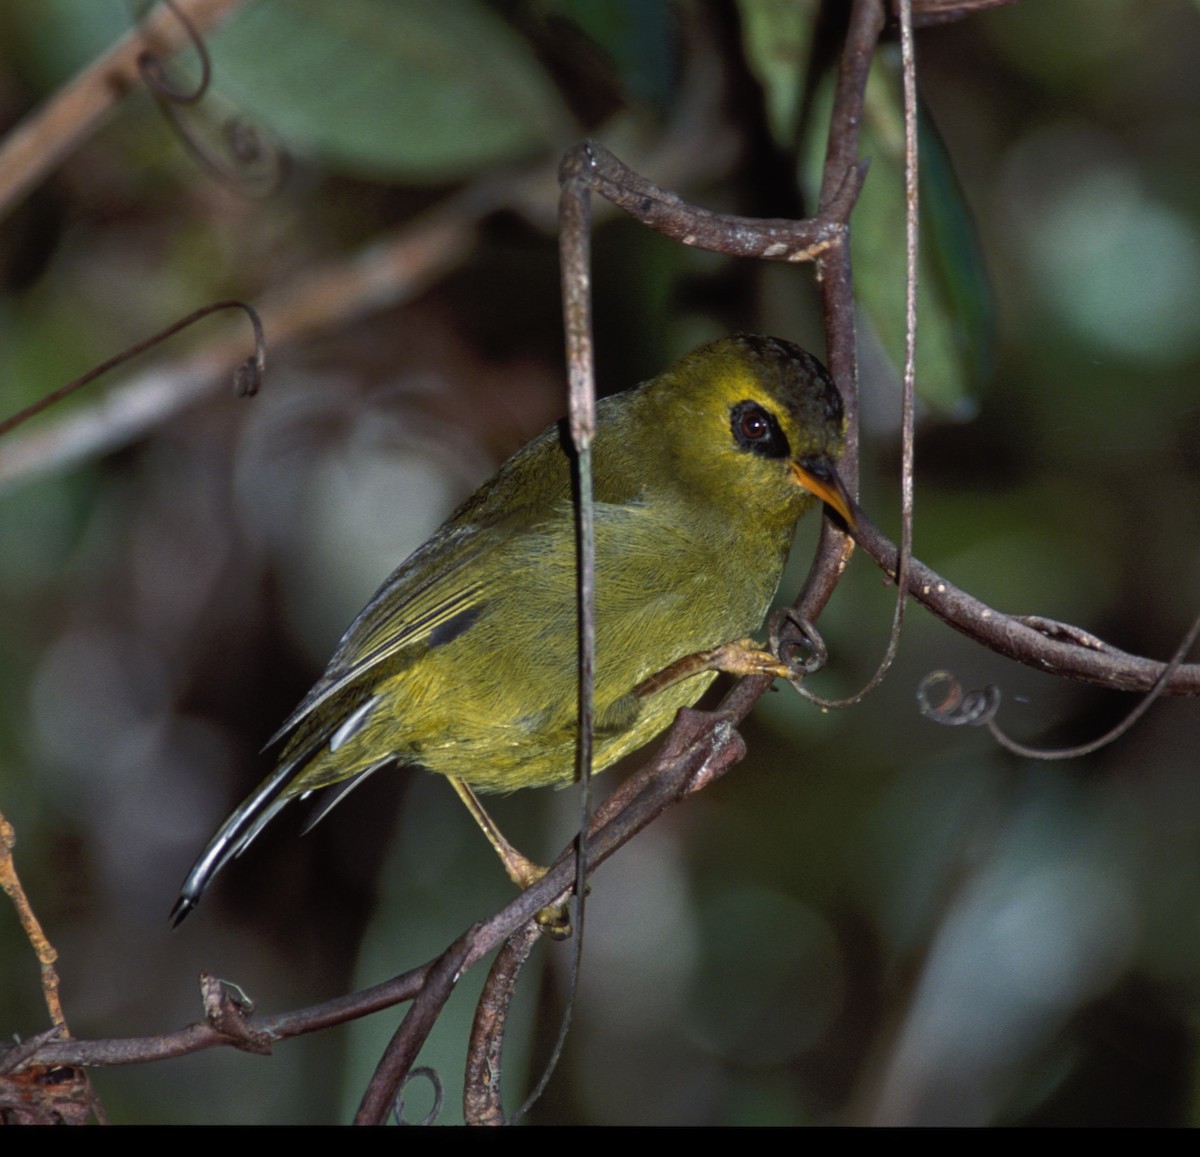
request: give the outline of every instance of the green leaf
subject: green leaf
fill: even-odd
[[[940,296],[953,326],[951,336],[961,362],[966,383],[975,383],[976,392],[984,387],[994,371],[995,349],[995,317],[992,290],[973,212],[967,202],[944,143],[924,104],[918,103],[918,134],[920,171],[921,227],[924,236],[922,274],[931,280],[930,290]]]
[[[921,223],[917,350],[917,391],[923,401],[958,419],[970,416],[993,368],[994,316],[991,291],[973,219],[941,141],[923,109],[919,121]],[[859,301],[889,356],[898,367],[903,359],[905,308],[905,202],[903,168],[903,125],[897,83],[876,69],[871,73],[860,152],[872,160],[867,182],[852,218],[852,237]]]
[[[266,125],[292,152],[359,175],[413,181],[438,182],[462,178],[489,166],[535,152],[561,148],[577,135],[557,92],[525,42],[487,5],[467,0],[257,0],[210,38],[215,85],[247,114]]]

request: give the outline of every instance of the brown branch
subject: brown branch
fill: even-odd
[[[926,676],[918,686],[917,698],[921,713],[941,724],[984,726],[1000,746],[1021,758],[1052,761],[1080,758],[1094,753],[1115,742],[1137,723],[1167,689],[1172,678],[1194,646],[1200,633],[1200,617],[1197,617],[1151,689],[1116,723],[1099,736],[1085,742],[1067,747],[1045,748],[1028,745],[1009,736],[995,720],[1004,696],[994,684],[981,689],[965,692],[957,678],[948,671],[935,671]],[[938,702],[934,702],[932,692],[939,690]],[[1108,645],[1093,640],[1101,649]]]
[[[795,263],[814,260],[840,242],[866,172],[864,167],[852,166],[843,175],[834,195],[819,217],[801,220],[752,218],[719,213],[693,205],[638,174],[596,141],[588,141],[567,155],[573,165],[584,165],[577,157],[581,150],[587,157],[594,190],[646,226],[685,245],[729,255]]]
[[[578,702],[576,774],[581,786],[579,867],[576,886],[580,909],[576,923],[576,964],[581,961],[582,941],[584,863],[587,857],[586,830],[589,823],[593,749],[596,626],[595,601],[595,520],[591,450],[596,424],[595,369],[593,341],[590,260],[591,201],[591,172],[586,149],[568,151],[560,168],[560,261],[569,394],[569,428],[574,457],[573,469],[576,492],[576,515],[578,646]]]
[[[478,1003],[472,1027],[464,1084],[464,1120],[471,1125],[501,1125],[506,1123],[502,1105],[501,1072],[502,1051],[508,1016],[521,972],[542,934],[536,922],[530,921],[506,942],[494,961]]]
[[[167,5],[159,5],[147,18],[16,127],[0,145],[0,217],[4,216],[21,198],[88,138],[128,93],[143,87],[139,59],[148,51],[161,60],[174,55],[191,43],[189,29]],[[243,0],[176,0],[191,27],[202,33],[216,26],[240,6]]]
[[[161,1060],[224,1045],[262,1053],[271,1043],[342,1023],[417,998],[446,980],[438,969],[450,967],[446,953],[439,960],[416,968],[380,985],[312,1007],[274,1016],[246,1017],[243,1010],[220,1001],[220,1015],[213,1016],[214,1000],[211,986],[205,986],[206,1020],[160,1036],[88,1041],[76,1039],[40,1039],[0,1050],[0,1073],[18,1073],[34,1067],[119,1065]],[[714,714],[684,709],[657,758],[630,777],[594,815],[590,835],[589,874],[666,809],[725,773],[744,755],[745,747],[733,724],[747,711],[724,710]],[[486,921],[475,926],[455,943],[453,976],[461,975],[498,947],[573,884],[575,870],[573,845],[567,847],[546,876]]]
[[[28,1042],[0,1051],[0,1073],[21,1071],[30,1064],[107,1066],[142,1063],[178,1057],[214,1047],[229,1046],[243,1048],[248,1033],[267,1043],[284,1040],[343,1023],[377,1012],[416,997],[427,983],[430,967],[428,963],[368,989],[292,1012],[258,1017],[241,1017],[241,1023],[230,1032],[227,1020],[208,1020],[192,1024],[172,1032],[152,1036],[85,1041],[75,1039]],[[209,1000],[206,975],[200,976],[206,1007]]]
[[[429,966],[428,977],[396,1031],[367,1088],[355,1119],[355,1124],[383,1124],[420,1050],[441,1013],[464,969],[464,961],[477,926],[472,926]]]
[[[1072,626],[1035,617],[1006,615],[963,591],[913,557],[909,577],[909,592],[943,622],[975,641],[1004,656],[1048,673],[1088,682],[1118,690],[1149,691],[1165,671],[1166,663],[1128,654]],[[864,551],[894,580],[898,548],[868,519],[859,512],[855,538]],[[1164,693],[1176,695],[1200,695],[1200,664],[1180,665],[1167,683]]]
[[[859,135],[862,122],[866,84],[878,41],[884,25],[884,9],[882,0],[853,0],[847,35],[840,61],[823,169],[819,205],[823,212],[836,198],[840,187],[851,169],[858,164]]]
[[[866,173],[866,163],[858,158],[859,131],[862,121],[868,74],[884,21],[881,0],[854,0],[839,69],[823,171],[820,204],[823,210],[840,202],[840,192],[852,172]],[[826,339],[826,363],[843,397],[847,427],[844,453],[838,470],[851,495],[857,496],[859,473],[859,415],[856,325],[849,216],[839,243],[820,255],[818,265]],[[794,608],[803,619],[814,623],[836,587],[852,553],[854,543],[827,517],[823,524],[817,554]],[[770,684],[765,680],[754,680],[744,694],[760,698]]]
[[[905,340],[902,403],[901,522],[902,528],[898,567],[901,585],[907,582],[912,547],[918,260],[918,173],[916,75],[909,0],[896,0],[901,27],[905,137],[906,268],[905,287]],[[832,332],[831,343],[845,348],[845,359],[856,357],[849,237],[826,258],[826,318]],[[797,682],[798,691],[823,709],[853,707],[881,685],[896,657],[908,600],[898,591],[887,644],[873,674],[861,688],[848,697],[831,699],[819,696]],[[849,559],[852,543],[826,522],[817,563],[812,574],[824,583],[818,588],[811,574],[805,590],[819,608],[818,594],[828,598]],[[842,76],[857,68],[860,84],[854,98],[863,101],[871,56],[865,50],[881,32],[881,22],[865,4],[858,5],[844,56]],[[852,364],[833,372],[844,372],[843,396],[852,396],[846,464],[839,470],[853,493],[857,493],[858,465],[858,428],[857,365]],[[834,153],[832,132],[825,176],[841,158]],[[858,119],[846,126],[846,134],[858,132]],[[814,616],[804,616],[810,624]]]

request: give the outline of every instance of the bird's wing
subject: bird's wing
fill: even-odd
[[[557,428],[553,426],[518,452],[453,515],[449,521],[388,578],[344,634],[322,677],[268,743],[268,747],[289,733],[322,705],[339,696],[347,697],[343,709],[333,714],[342,719],[357,709],[381,673],[395,674],[428,650],[452,641],[474,624],[489,596],[488,584],[506,581],[506,567],[477,565],[489,554],[509,547],[533,557],[567,547],[573,558],[573,512],[569,466]],[[596,484],[596,507],[619,508],[640,501],[640,487],[619,473],[601,472]]]
[[[467,628],[478,613],[486,588],[479,578],[478,561],[499,544],[495,529],[475,526],[448,526],[411,556],[385,582],[346,631],[321,678],[266,745],[271,746],[294,729],[307,716],[335,697],[350,696],[346,710],[336,713],[335,724],[358,706],[352,701],[366,693],[365,677],[390,667],[389,674],[403,668],[430,647],[446,642]]]

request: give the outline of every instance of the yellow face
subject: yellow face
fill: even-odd
[[[849,525],[853,523],[852,503],[835,471],[845,435],[841,398],[823,366],[802,349],[779,339],[741,335],[711,343],[682,359],[677,365],[627,397],[640,425],[650,427],[635,451],[649,477],[657,478],[662,470],[689,487],[695,498],[728,515],[748,514],[792,524],[811,503],[810,494],[831,506]]]

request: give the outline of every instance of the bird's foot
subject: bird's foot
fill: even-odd
[[[752,639],[742,638],[712,649],[687,655],[640,683],[634,690],[634,694],[643,699],[668,688],[685,679],[705,672],[718,671],[737,676],[765,675],[774,678],[789,678],[793,673],[787,665]]]
[[[543,934],[556,941],[562,941],[570,938],[573,933],[569,905],[565,903],[561,905],[554,905],[541,909],[535,914],[534,919]]]

